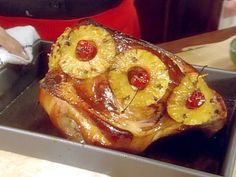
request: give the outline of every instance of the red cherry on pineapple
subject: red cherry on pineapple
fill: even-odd
[[[205,100],[205,98],[203,94],[201,94],[203,93],[197,90],[193,91],[195,92],[191,92],[193,93],[187,98],[186,103],[186,107],[190,109],[193,109],[198,108],[204,104]]]
[[[128,78],[129,84],[135,87],[140,90],[144,89],[147,85],[150,79],[150,75],[149,74],[144,68],[138,66],[134,66],[136,67],[133,67],[129,69],[127,74]]]
[[[79,60],[84,61],[88,61],[94,58],[97,52],[97,48],[94,42],[89,40],[82,40],[78,41],[76,48],[76,56]]]

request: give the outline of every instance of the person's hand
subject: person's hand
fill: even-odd
[[[19,42],[12,37],[1,27],[0,28],[0,46],[7,50],[8,52],[24,58],[26,59],[30,59],[29,58],[25,52],[24,51],[22,47]]]

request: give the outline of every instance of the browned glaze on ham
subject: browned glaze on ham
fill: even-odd
[[[139,153],[143,151],[153,142],[163,137],[179,133],[192,128],[199,128],[210,133],[214,133],[223,127],[226,117],[226,109],[222,97],[218,94],[213,92],[215,96],[212,102],[220,113],[212,115],[211,120],[203,124],[191,125],[186,125],[173,119],[167,111],[167,105],[174,90],[179,87],[183,79],[187,77],[190,79],[189,73],[197,73],[196,69],[181,59],[162,49],[146,42],[132,38],[126,35],[110,29],[89,20],[84,20],[59,38],[51,52],[49,61],[50,69],[40,84],[39,101],[46,111],[54,125],[63,133],[65,137],[78,141],[119,150],[135,153]],[[109,33],[104,36],[110,35],[114,41],[115,49],[114,55],[115,60],[109,61],[110,66],[98,74],[95,72],[98,68],[91,67],[91,72],[96,73],[90,77],[85,77],[88,70],[81,69],[84,75],[75,75],[75,70],[79,69],[72,63],[68,63],[74,67],[70,70],[67,70],[66,65],[59,65],[67,62],[64,55],[76,63],[78,60],[73,60],[63,50],[65,46],[71,46],[70,38],[76,30],[85,25],[92,25],[104,29]],[[129,93],[136,93],[124,97],[118,98],[112,88],[109,76],[113,65],[117,61],[117,56],[133,49],[149,52],[141,56],[150,55],[155,56],[159,63],[153,65],[162,69],[162,73],[157,76],[167,73],[161,84],[155,86],[160,90],[165,89],[163,94],[149,98],[145,98],[145,89],[149,89],[150,95],[157,90],[148,88],[147,84],[153,84],[154,81],[159,82],[159,78],[153,78],[153,74],[147,66],[131,66],[134,68],[142,68],[148,76],[148,82],[144,82],[145,87],[130,88],[136,91]],[[96,44],[96,54],[90,56],[89,61],[81,61],[92,65],[93,58],[100,54],[100,46]],[[134,107],[132,102],[136,96],[142,96],[143,93],[142,103],[149,99],[148,105],[137,102]],[[105,62],[99,63],[97,67],[107,67]],[[121,85],[119,89],[122,90],[125,86]],[[64,63],[59,63],[62,57]],[[117,82],[123,78],[116,78]],[[133,74],[132,77],[138,77]],[[69,72],[73,72],[72,76]],[[84,76],[81,78],[77,77]]]

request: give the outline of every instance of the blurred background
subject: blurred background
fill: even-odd
[[[4,28],[10,28],[19,25],[33,25],[43,39],[54,40],[61,34],[66,26],[72,26],[77,23],[79,18],[89,17],[100,23],[128,34],[145,40],[157,44],[182,38],[203,33],[235,26],[236,22],[236,0],[98,0],[26,0],[19,1],[15,0],[0,0],[0,25]],[[137,27],[139,22],[140,29]]]
[[[140,22],[141,32],[141,38],[142,38],[153,43],[160,43],[174,40],[190,36],[225,28],[231,27],[236,25],[236,0],[144,0],[135,0],[134,2],[136,7]]]

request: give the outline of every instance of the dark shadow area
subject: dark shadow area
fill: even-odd
[[[216,30],[218,26],[219,20],[221,13],[222,5],[223,1],[221,0],[183,0],[144,0],[135,0],[135,3],[137,10],[140,22],[142,38],[143,39],[153,43],[160,43],[178,39],[202,33]]]

